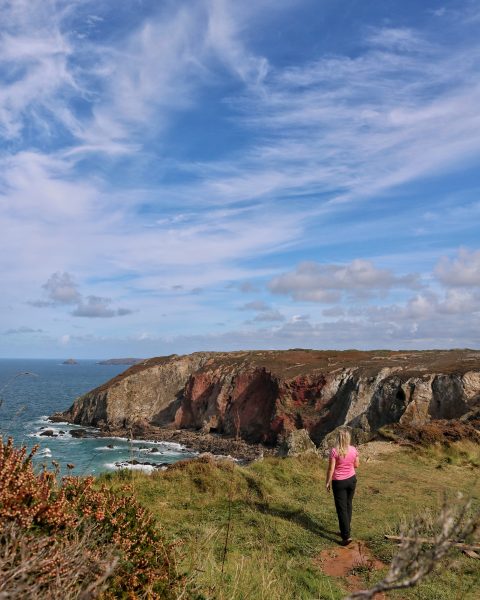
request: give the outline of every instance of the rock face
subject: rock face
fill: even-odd
[[[73,423],[96,426],[106,429],[155,426],[216,432],[253,442],[273,444],[293,430],[305,429],[316,444],[339,425],[346,424],[367,432],[374,431],[386,424],[397,422],[414,426],[436,419],[457,419],[480,406],[480,352],[467,350],[408,352],[378,352],[290,350],[222,353],[201,352],[183,356],[174,355],[147,360],[135,365],[110,381],[77,399],[68,411],[54,416]]]

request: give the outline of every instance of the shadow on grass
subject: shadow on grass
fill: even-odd
[[[299,525],[305,529],[329,541],[339,544],[339,539],[336,532],[327,529],[313,519],[302,509],[295,510],[278,507],[274,507],[260,503],[256,503],[255,505],[258,511],[264,514],[281,518]]]

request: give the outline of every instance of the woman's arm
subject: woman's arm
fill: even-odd
[[[331,483],[335,467],[336,462],[335,458],[330,457],[326,477],[326,489],[329,493],[331,487]]]
[[[359,467],[359,458],[358,453],[357,455],[354,462],[354,467],[357,468]]]

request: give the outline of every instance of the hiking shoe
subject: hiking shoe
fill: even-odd
[[[353,542],[352,538],[350,538],[342,540],[341,545],[343,546],[347,546]]]

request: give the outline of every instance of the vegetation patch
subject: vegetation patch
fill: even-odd
[[[423,424],[415,425],[396,423],[390,424],[379,429],[378,434],[383,438],[399,442],[407,442],[411,444],[423,446],[429,446],[433,444],[449,444],[453,442],[460,442],[469,441],[475,444],[480,444],[480,420],[464,421],[452,419],[453,420],[433,420]]]
[[[161,529],[145,507],[134,497],[130,486],[121,486],[115,491],[104,486],[95,486],[93,477],[83,478],[68,476],[59,481],[57,471],[44,470],[38,474],[33,471],[32,459],[35,449],[28,455],[25,448],[15,448],[11,439],[5,443],[0,439],[0,593],[11,599],[38,598],[91,598],[102,594],[102,598],[176,598],[181,581],[176,574],[173,546],[165,543]]]

